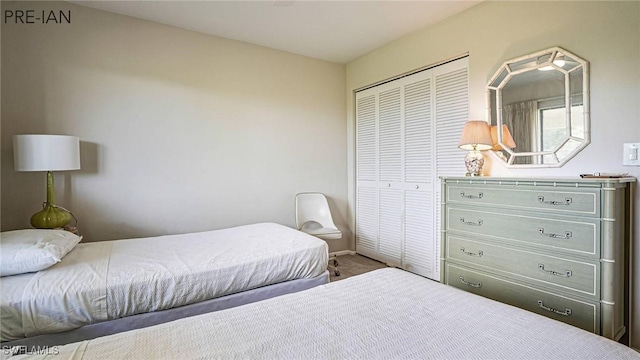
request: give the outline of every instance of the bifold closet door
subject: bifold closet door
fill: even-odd
[[[358,94],[356,101],[356,149],[357,153],[356,226],[357,252],[392,265],[404,268],[426,276],[433,274],[434,249],[432,200],[433,196],[432,165],[432,86],[431,73],[427,71],[407,78],[391,82]]]
[[[433,278],[435,257],[434,236],[432,156],[433,152],[432,101],[432,73],[418,74],[407,80],[403,86],[404,92],[404,181],[405,186],[404,197],[404,214],[403,219],[404,237],[403,268],[427,277]]]
[[[379,86],[378,117],[378,140],[379,148],[378,152],[379,174],[378,178],[379,220],[379,259],[393,266],[401,266],[403,234],[402,226],[403,202],[402,163],[403,159],[402,148],[402,131],[403,127],[401,90],[400,81]]]
[[[434,205],[435,216],[434,220],[435,234],[435,259],[441,259],[441,230],[441,187],[440,176],[459,176],[466,173],[464,162],[466,152],[461,150],[457,147],[465,123],[470,119],[469,106],[469,88],[468,57],[455,62],[434,68],[435,93],[434,97],[434,147],[438,150],[434,151]],[[435,270],[433,279],[440,280],[440,261],[435,261]]]
[[[356,100],[356,152],[357,156],[356,163],[356,226],[357,252],[377,260],[378,257],[378,198],[377,175],[378,162],[377,149],[377,94],[373,91],[359,94]]]

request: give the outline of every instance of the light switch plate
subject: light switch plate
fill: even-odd
[[[623,150],[624,148],[623,157],[623,166],[640,166],[640,143],[624,143]]]

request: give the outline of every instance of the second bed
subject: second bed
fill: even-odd
[[[310,288],[328,282],[327,262],[329,249],[324,241],[284,226],[272,223],[264,223],[206,232],[145,238],[79,244],[57,264],[48,269],[33,273],[2,277],[0,304],[2,345],[42,346],[67,343],[157,324],[185,317],[244,304],[287,293]]]

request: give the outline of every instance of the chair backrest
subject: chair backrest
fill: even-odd
[[[296,195],[295,201],[296,225],[297,229],[301,229],[302,225],[309,221],[314,221],[320,224],[324,227],[333,228],[337,228],[333,221],[327,199],[323,193],[301,193]]]

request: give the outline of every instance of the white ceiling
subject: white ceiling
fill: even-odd
[[[481,0],[467,1],[433,1],[429,0],[417,1],[376,0],[362,1],[340,0],[336,1],[320,0],[264,0],[260,1],[71,1],[77,4],[209,34],[285,51],[337,63],[345,64],[415,30],[428,26],[460,12],[482,1]]]

